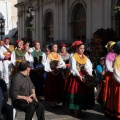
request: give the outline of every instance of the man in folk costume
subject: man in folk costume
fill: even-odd
[[[3,54],[3,53],[2,49],[1,49],[4,43],[1,39],[0,42],[0,78],[3,78],[3,60],[5,57]]]
[[[11,58],[11,54],[14,50],[14,46],[9,44],[10,43],[10,39],[9,38],[5,38],[4,40],[4,44],[1,49],[2,49],[3,53],[5,57],[3,62],[4,74],[4,79],[8,87],[9,87],[9,77],[11,73],[12,67]]]
[[[35,87],[36,91],[36,95],[39,97],[43,95],[43,91],[44,87],[43,89],[44,84],[44,80],[43,75],[44,71],[44,67],[46,63],[46,56],[44,52],[42,50],[41,52],[40,43],[39,42],[35,40],[34,43],[35,50],[32,52],[31,53],[31,54],[33,58],[33,69],[31,70],[30,77]]]
[[[25,56],[26,52],[23,48],[23,46],[21,42],[21,40],[17,40],[16,42],[17,44],[17,48],[12,52],[11,57],[11,61],[13,65],[13,70],[11,75],[11,79],[14,75],[14,74],[18,72],[18,67],[19,63],[23,60],[25,60]]]

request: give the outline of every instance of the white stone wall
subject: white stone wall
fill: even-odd
[[[1,16],[0,17],[3,16],[5,20],[5,26],[4,30],[5,32],[5,36],[3,37],[10,37],[11,38],[15,32],[17,27],[17,19],[18,21],[17,16],[17,8],[14,7],[14,6],[17,2],[17,0],[0,0],[0,11],[1,15],[0,13]]]

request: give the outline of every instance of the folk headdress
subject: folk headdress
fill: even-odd
[[[78,41],[73,42],[71,46],[75,49],[76,49],[76,47],[84,43],[80,40],[76,40]]]
[[[108,51],[111,51],[114,44],[116,44],[116,42],[112,41],[110,41],[106,44],[105,48],[106,47]]]

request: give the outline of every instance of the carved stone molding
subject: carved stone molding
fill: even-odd
[[[44,5],[49,5],[47,4],[55,3],[57,6],[57,4],[61,4],[66,0],[43,0],[42,3]]]
[[[23,15],[23,11],[19,11],[18,13],[18,17],[21,17]]]
[[[56,5],[59,4],[63,4],[65,0],[54,0],[54,2]]]
[[[38,2],[34,7],[36,11],[39,11],[40,7],[40,3]]]
[[[53,0],[43,0],[43,5],[47,5],[53,3],[55,1]]]

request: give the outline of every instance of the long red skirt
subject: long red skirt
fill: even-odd
[[[94,87],[88,86],[84,83],[79,80],[76,76],[74,76],[71,74],[66,81],[64,92],[63,105],[64,106],[68,108],[69,109],[83,110],[84,109],[91,109],[94,105],[95,104],[94,101],[95,103],[94,98]]]
[[[110,117],[114,116],[113,115],[113,93],[114,95],[113,90],[113,73],[109,72],[106,73],[105,81],[105,85],[103,89],[104,89],[103,92],[104,90],[103,95],[103,100],[105,104],[104,109],[105,107],[105,114]]]
[[[106,79],[102,81],[99,88],[98,101],[100,104],[105,105],[107,100],[107,102],[110,102],[112,100],[109,100],[110,94],[111,96],[110,92],[112,85],[111,87],[112,83],[112,75],[114,75],[110,72],[107,72],[105,78]]]
[[[53,73],[48,72],[46,77],[45,84],[45,91],[44,89],[45,100],[51,102],[62,102],[63,98],[63,93],[64,89],[65,79],[64,80],[61,74],[55,75],[51,74]]]
[[[120,119],[120,82],[119,84],[116,80],[112,79],[110,90],[109,92],[108,90],[108,98],[106,102],[105,113],[107,116],[111,118],[111,117],[116,120],[117,119],[115,118]]]

